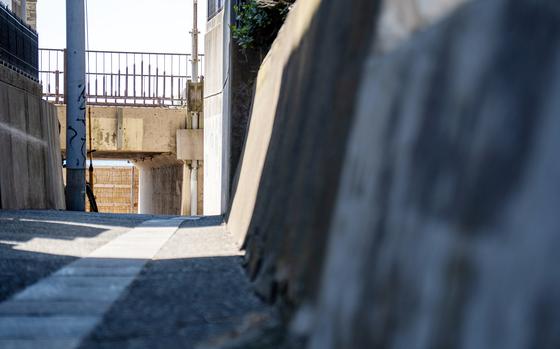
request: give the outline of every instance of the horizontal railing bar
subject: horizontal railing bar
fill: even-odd
[[[155,77],[161,78],[165,77],[174,78],[189,78],[192,76],[190,75],[157,75],[153,74],[149,75],[144,73],[143,77],[146,78],[150,77],[157,78]],[[89,72],[85,74],[88,76],[115,76],[119,73],[109,73],[93,72]],[[131,79],[135,77],[140,77],[140,75],[129,75],[128,78]],[[127,77],[121,73],[120,79],[126,79]],[[48,71],[45,73],[50,73],[54,74],[56,72],[54,71]],[[116,78],[117,81],[118,77],[118,75]]]
[[[120,51],[100,50],[87,50],[84,52],[97,53],[121,54],[150,55],[155,55],[178,56],[190,56],[193,54],[189,53],[166,52],[159,52],[137,51]],[[40,51],[45,51],[64,52],[64,49],[43,48],[39,48]],[[204,57],[204,54],[199,54],[199,56]]]
[[[87,102],[92,105],[174,107],[183,107],[186,100],[184,93],[188,80],[192,78],[191,69],[192,54],[186,53],[93,50],[88,50],[86,54],[87,62],[86,72],[87,86]],[[64,103],[66,88],[64,81],[65,71],[65,49],[42,48],[39,57],[41,63],[38,71],[43,88],[43,95],[46,100],[57,103]],[[199,67],[203,72],[205,55],[199,54]]]

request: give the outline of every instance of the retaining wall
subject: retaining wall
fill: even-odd
[[[473,1],[462,5],[448,1],[307,1],[298,1],[260,70],[249,128],[228,219],[229,228],[245,246],[248,271],[259,294],[282,309],[298,348],[557,348],[560,344],[560,275],[558,269],[560,186],[560,127],[558,95],[560,91],[560,6],[555,1]],[[401,14],[426,8],[396,35],[387,26]]]
[[[55,107],[41,99],[40,95],[35,94],[41,89],[35,87],[36,83],[32,82],[5,68],[0,67],[0,134],[0,209],[65,209],[63,182],[62,177],[62,163],[59,142],[59,126]]]

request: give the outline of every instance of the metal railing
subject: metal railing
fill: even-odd
[[[33,29],[26,24],[3,4],[0,2],[0,64],[8,66],[13,69],[22,73],[35,80],[38,78],[38,63],[37,59],[38,47],[38,35]]]
[[[186,102],[185,89],[188,81],[191,77],[191,54],[139,52],[91,51],[86,51],[86,93],[89,104],[144,106],[182,106]],[[43,86],[44,99],[60,104],[65,103],[65,49],[39,49],[39,79]],[[199,55],[199,71],[204,72],[204,64],[203,55]]]

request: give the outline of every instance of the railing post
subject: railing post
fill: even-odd
[[[60,72],[61,71],[57,70],[55,72],[55,103],[58,104],[59,102],[59,97],[60,93],[59,88],[59,78]]]
[[[67,100],[68,82],[68,78],[67,53],[67,49],[63,49],[63,67],[64,71],[63,72],[64,76],[63,87],[63,104],[66,104],[68,99]]]
[[[125,104],[126,102],[126,97],[128,97],[128,87],[129,73],[129,69],[127,64],[126,68],[126,72],[125,75],[126,73],[125,84]]]

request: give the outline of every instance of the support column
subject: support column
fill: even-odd
[[[67,176],[66,197],[67,209],[71,211],[85,211],[85,180],[86,158],[86,122],[85,118],[86,106],[85,61],[85,15],[84,0],[66,0],[67,46],[67,99],[66,166]]]
[[[139,191],[138,214],[153,214],[154,210],[153,195],[154,186],[153,179],[153,173],[151,167],[139,167]]]

